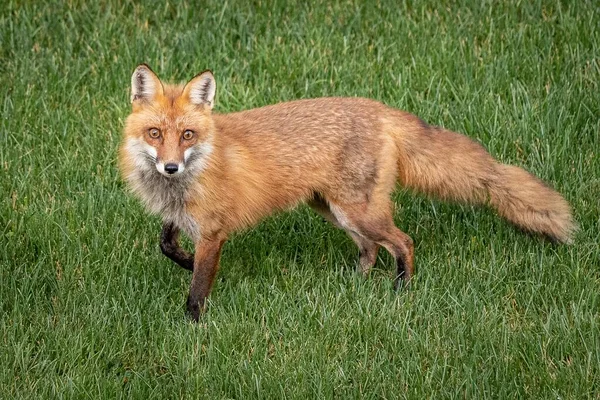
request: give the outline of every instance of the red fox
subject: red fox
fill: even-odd
[[[413,276],[413,240],[394,225],[391,195],[398,183],[404,187],[444,199],[491,205],[502,216],[524,230],[542,234],[557,242],[570,242],[575,228],[569,204],[555,191],[521,168],[499,163],[479,144],[463,135],[427,124],[413,115],[365,98],[326,98],[298,100],[235,113],[221,114],[212,112],[217,83],[209,70],[196,76],[184,86],[164,85],[147,65],[141,64],[133,72],[131,93],[132,111],[126,121],[119,157],[120,170],[125,180],[150,211],[163,217],[160,249],[169,258],[184,268],[193,271],[186,308],[194,320],[198,320],[218,270],[221,248],[230,233],[253,224],[276,210],[289,209],[304,201],[335,226],[346,231],[359,248],[358,271],[366,275],[375,262],[381,245],[397,260],[395,286]],[[177,243],[181,230],[195,242],[195,254],[189,254]]]

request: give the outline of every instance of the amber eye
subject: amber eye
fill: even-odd
[[[154,139],[156,139],[160,137],[160,132],[159,130],[155,128],[151,128],[148,132],[149,136]]]
[[[194,132],[191,130],[185,130],[183,134],[183,138],[186,140],[191,140],[194,136]]]

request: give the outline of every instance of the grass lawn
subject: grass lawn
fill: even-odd
[[[69,1],[1,1],[0,16],[0,398],[303,398],[497,398],[600,399],[600,9],[596,1],[374,1],[370,2],[216,1],[194,6],[171,2]],[[392,291],[393,262],[383,251],[371,278],[363,279],[353,273],[358,251],[344,233],[327,224],[305,207],[273,216],[255,228],[235,235],[226,245],[208,312],[197,325],[188,321],[183,308],[191,275],[165,258],[158,249],[159,218],[149,216],[125,189],[116,167],[116,152],[129,108],[129,81],[136,64],[147,62],[164,80],[183,81],[210,67],[218,82],[216,112],[230,112],[293,99],[335,95],[371,97],[418,115],[427,122],[464,133],[480,141],[499,160],[524,167],[554,186],[571,202],[580,230],[572,246],[560,246],[519,232],[488,209],[442,203],[400,190],[397,195],[396,224],[415,239],[416,273],[411,291]]]

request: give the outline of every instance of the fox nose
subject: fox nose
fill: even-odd
[[[178,165],[174,163],[169,163],[164,166],[165,173],[166,172],[169,174],[173,174],[177,172],[178,170]]]

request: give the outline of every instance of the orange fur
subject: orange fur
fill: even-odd
[[[184,258],[191,264],[191,256],[175,251],[179,229],[184,230],[196,243],[196,255],[205,254],[204,259],[194,259],[194,283],[202,279],[196,276],[213,276],[218,266],[218,254],[213,254],[231,232],[250,226],[274,211],[291,208],[301,202],[306,202],[327,219],[348,232],[361,251],[360,271],[367,272],[375,261],[379,246],[384,246],[398,261],[398,275],[409,280],[413,269],[413,247],[411,238],[393,225],[391,195],[397,184],[446,199],[477,203],[489,203],[504,217],[527,230],[544,234],[558,241],[568,242],[575,228],[568,203],[557,193],[522,169],[497,163],[480,145],[465,136],[426,124],[413,115],[394,109],[372,100],[357,98],[326,98],[294,101],[230,114],[213,113],[214,80],[209,72],[197,76],[185,86],[164,86],[147,66],[139,66],[133,77],[133,110],[126,123],[124,140],[120,152],[120,166],[123,176],[151,211],[161,214],[167,226],[163,251],[176,262]],[[200,283],[192,284],[188,308],[197,319],[198,304],[202,305],[210,289],[211,281],[198,290]],[[182,162],[183,173],[172,177],[152,169],[152,163]],[[161,130],[160,140],[149,138],[148,131],[153,128]],[[195,132],[192,142],[181,138],[186,129]],[[191,155],[189,163],[184,159],[187,149]]]

